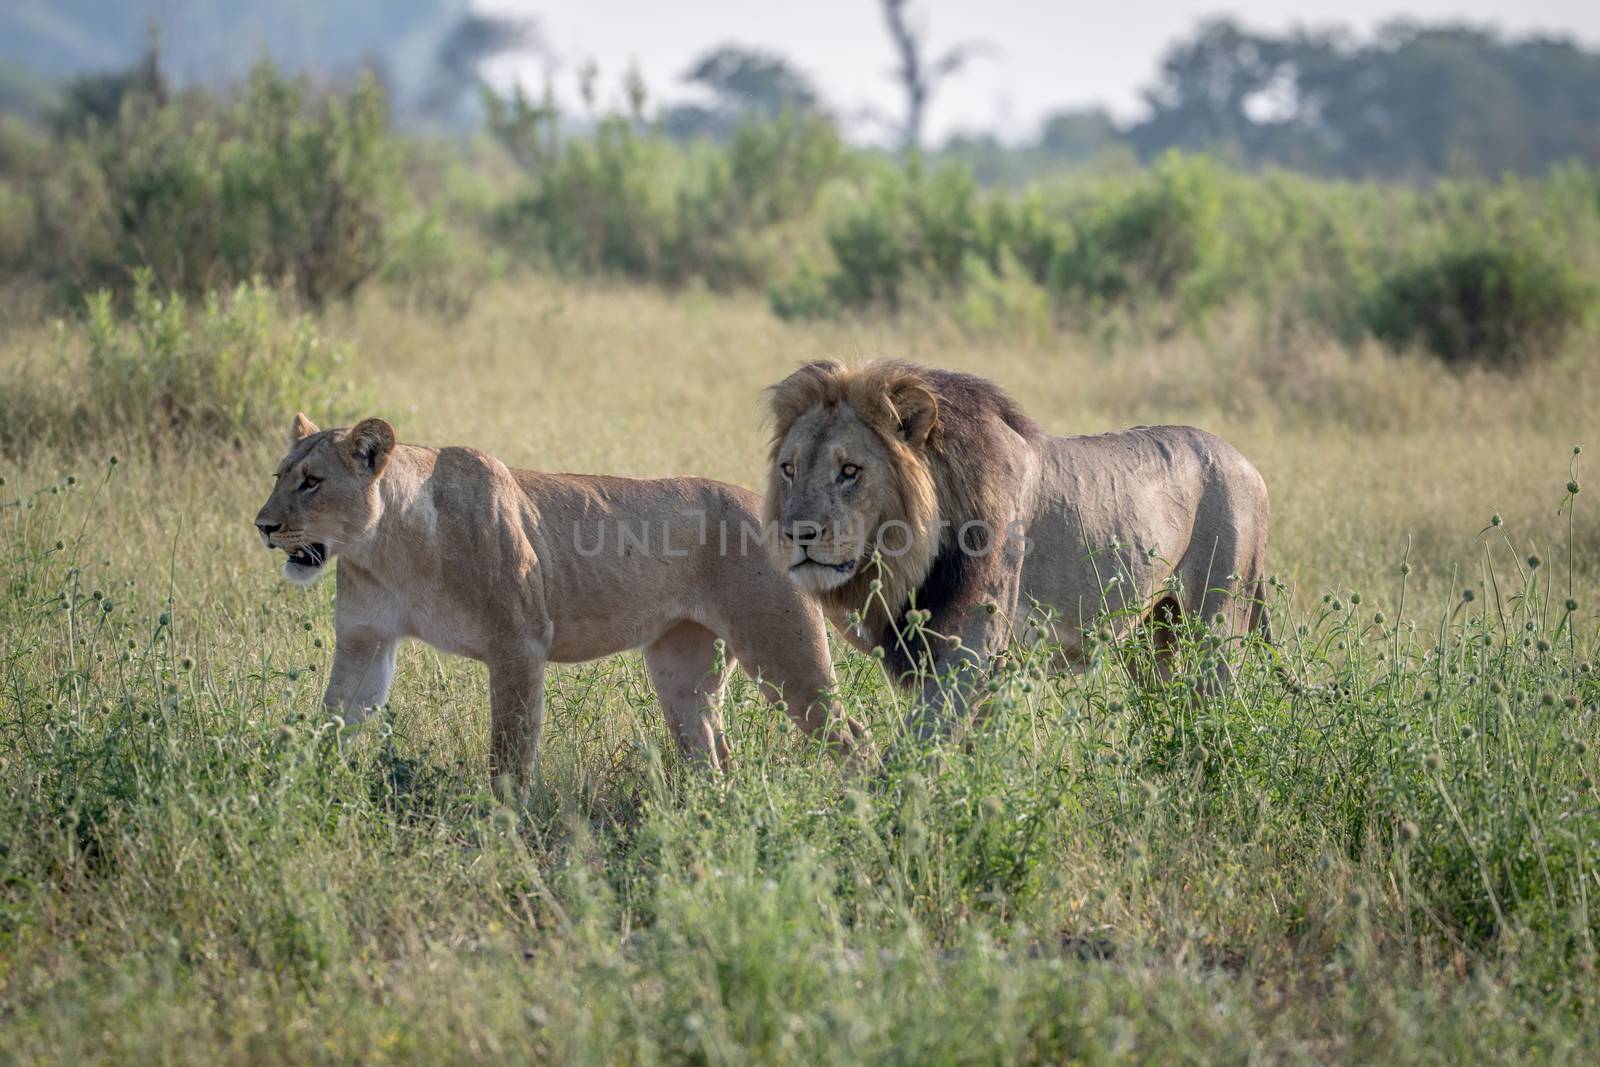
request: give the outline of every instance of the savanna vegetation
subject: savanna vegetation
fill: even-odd
[[[23,1062],[1418,1062],[1592,1062],[1600,1052],[1600,673],[1600,539],[1583,483],[1600,391],[1593,364],[1600,173],[1575,163],[1532,176],[1388,185],[1234,169],[1202,154],[1072,173],[1012,191],[981,187],[960,163],[894,159],[848,146],[826,116],[788,107],[687,145],[666,135],[642,97],[576,131],[554,100],[519,96],[486,104],[487,135],[463,147],[393,135],[377,83],[331,93],[264,68],[226,94],[171,86],[151,62],[60,122],[0,126],[0,1055]],[[516,465],[643,475],[695,472],[754,486],[762,477],[761,389],[807,358],[882,354],[972,370],[1001,382],[1056,433],[1181,420],[1224,434],[1257,463],[1271,487],[1274,651],[1255,640],[1220,650],[1241,664],[1234,686],[1196,699],[1214,647],[1193,633],[1171,686],[1140,690],[1110,648],[1079,676],[1026,653],[992,680],[992,712],[927,768],[850,780],[740,681],[726,704],[736,766],[713,780],[678,761],[635,656],[555,671],[539,793],[522,811],[497,805],[486,783],[487,688],[481,668],[408,645],[389,708],[358,729],[330,723],[318,699],[332,651],[332,584],[290,589],[250,528],[296,407],[329,424],[380,413],[409,441],[477,444]],[[874,661],[836,647],[842,700],[886,738],[905,712]]]

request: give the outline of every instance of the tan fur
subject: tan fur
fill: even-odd
[[[824,624],[817,609],[774,569],[758,538],[741,543],[741,530],[760,531],[759,499],[746,490],[699,478],[643,480],[511,470],[478,450],[399,445],[388,422],[371,418],[350,429],[320,430],[299,414],[271,496],[255,519],[266,545],[291,551],[285,577],[307,585],[338,557],[335,617],[337,644],[324,702],[355,720],[386,699],[400,639],[410,636],[489,665],[492,708],[491,773],[525,787],[542,728],[544,666],[642,648],[673,736],[684,752],[717,768],[728,758],[718,704],[727,666],[738,661],[773,701],[781,697],[799,726],[848,750],[862,733],[858,724],[837,718]],[[312,543],[327,546],[322,562],[302,553]]]
[[[1056,437],[1043,433],[1000,389],[978,377],[883,360],[854,368],[830,361],[805,365],[769,391],[774,426],[764,516],[782,534],[772,540],[776,561],[839,624],[861,611],[845,635],[860,647],[882,646],[891,675],[924,678],[920,733],[937,732],[973,698],[972,679],[1009,640],[1055,638],[1071,663],[1083,660],[1087,630],[1104,624],[1120,635],[1158,611],[1161,623],[1196,612],[1226,635],[1241,633],[1262,617],[1256,606],[1264,573],[1268,514],[1266,487],[1253,466],[1227,443],[1192,427],[1148,427],[1088,437]],[[885,523],[909,522],[918,530],[910,551],[888,552]],[[929,636],[910,640],[907,611],[921,609]]]

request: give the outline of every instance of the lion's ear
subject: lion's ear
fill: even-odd
[[[768,389],[769,404],[775,430],[773,444],[775,450],[796,420],[827,397],[844,371],[843,365],[833,360],[820,360],[804,364],[783,380]]]
[[[394,430],[388,422],[380,418],[368,418],[357,424],[350,432],[344,444],[347,459],[353,469],[371,474],[375,477],[381,474],[388,462],[396,442]]]
[[[289,439],[289,444],[291,448],[307,437],[319,432],[318,427],[303,413],[297,413],[292,423]]]
[[[926,445],[937,429],[939,412],[937,398],[930,388],[920,380],[914,377],[901,380],[890,385],[887,396],[896,425],[895,429],[898,436],[912,447],[920,448]]]

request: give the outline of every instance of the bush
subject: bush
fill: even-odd
[[[227,292],[209,292],[196,308],[177,293],[163,300],[152,290],[147,274],[139,276],[131,296],[131,313],[125,320],[116,317],[110,295],[102,292],[90,297],[86,318],[88,344],[86,405],[89,420],[108,432],[238,440],[277,425],[288,411],[329,409],[338,395],[331,374],[343,356],[320,339],[308,317],[290,310],[282,294],[256,279]]]
[[[1218,303],[1223,293],[1212,282],[1225,250],[1217,229],[1223,210],[1222,192],[1216,171],[1208,161],[1172,154],[1132,184],[1119,183],[1110,194],[1090,205],[1075,225],[1075,242],[1057,256],[1051,267],[1051,283],[1064,299],[1086,299],[1099,303],[1141,304],[1156,300],[1178,300],[1189,310],[1200,310]]]
[[[563,270],[616,274],[674,285],[698,279],[720,289],[764,283],[773,271],[757,239],[773,226],[809,213],[823,184],[841,168],[846,155],[836,129],[817,116],[785,115],[774,122],[745,122],[726,147],[699,144],[684,149],[626,116],[603,118],[591,137],[556,144],[550,135],[526,132],[515,144],[536,143],[541,148],[514,152],[527,168],[531,187],[496,214],[495,231],[526,259]]]
[[[175,99],[131,90],[120,97],[116,121],[103,125],[89,117],[81,137],[63,142],[61,164],[41,182],[37,250],[48,269],[77,295],[100,288],[127,289],[135,268],[147,269],[162,288],[194,296],[216,286],[229,287],[258,276],[274,282],[292,279],[301,297],[315,306],[350,294],[382,265],[387,237],[386,217],[404,191],[381,89],[370,76],[351,94],[312,100],[304,82],[288,80],[265,63],[257,67],[244,91],[232,102],[219,102],[198,92]]]
[[[1372,333],[1396,350],[1419,345],[1448,362],[1513,367],[1552,355],[1569,332],[1581,325],[1594,307],[1595,289],[1572,263],[1549,256],[1526,244],[1486,243],[1453,247],[1401,267],[1382,277],[1364,309],[1365,320]]]
[[[69,365],[65,378],[48,384],[27,373],[0,383],[0,449],[12,455],[38,445],[76,446],[106,439],[146,443],[216,441],[237,444],[257,434],[273,431],[294,410],[342,411],[333,374],[343,355],[319,336],[310,318],[294,309],[293,297],[256,279],[192,302],[177,293],[163,298],[153,289],[148,273],[140,271],[128,299],[128,316],[119,317],[113,296],[105,290],[88,297],[84,320],[65,335],[55,361]],[[82,364],[72,358],[81,344]]]

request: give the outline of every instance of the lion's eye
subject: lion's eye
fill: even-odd
[[[789,462],[783,462],[780,468],[785,478],[793,479],[795,471],[794,465]]]
[[[850,480],[856,478],[862,469],[856,464],[846,463],[840,469],[840,476],[841,480]]]
[[[299,490],[308,492],[318,487],[321,483],[322,479],[308,475],[304,477]]]

